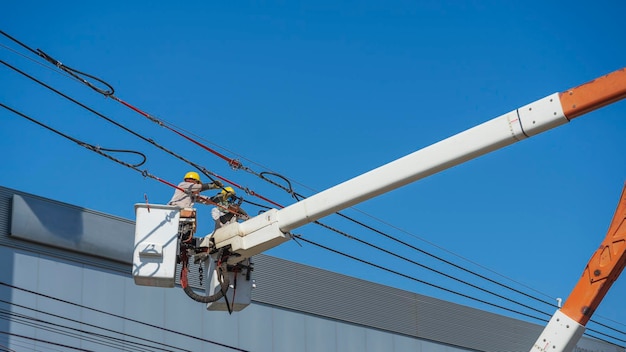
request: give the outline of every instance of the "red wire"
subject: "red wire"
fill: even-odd
[[[145,117],[150,119],[156,122],[160,125],[166,128],[191,142],[210,152],[228,162],[231,167],[238,168],[242,166],[238,160],[229,158],[197,141],[174,129],[162,123],[149,114],[139,109],[115,96],[111,95],[110,97]],[[283,208],[284,206],[254,192],[246,190],[246,192],[280,208]],[[213,176],[233,185],[238,188],[243,190],[245,188],[238,184],[226,178],[213,174]],[[179,188],[164,181],[158,180],[176,188]]]

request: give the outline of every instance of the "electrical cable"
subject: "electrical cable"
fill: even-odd
[[[246,169],[235,159],[229,158],[189,137],[149,114],[113,95],[114,89],[111,85],[96,77],[79,71],[75,69],[68,67],[44,52],[40,49],[33,49],[0,29],[0,33],[32,53],[42,58],[56,67],[64,71],[74,78],[101,94],[115,100],[159,125],[166,128],[182,137],[212,153],[228,162],[231,167],[235,169],[241,168]],[[276,206],[281,207],[281,205],[247,188],[230,181],[195,165],[190,164],[204,173],[207,177],[213,181],[211,175],[226,181],[243,190],[250,195],[258,197]],[[134,133],[113,121],[81,104],[31,76],[28,75],[3,61],[2,63],[11,68],[61,95],[66,98],[83,107],[114,124],[125,129],[129,132]],[[77,75],[78,74],[94,79],[108,87],[108,91],[98,88],[87,80]],[[246,170],[257,175],[253,170]]]
[[[145,155],[139,152],[130,150],[124,150],[103,148],[98,146],[92,145],[65,134],[40,122],[33,118],[10,107],[0,102],[0,106],[24,118],[61,136],[74,142],[83,147],[99,154],[113,161],[140,173],[144,177],[151,178],[186,193],[188,191],[173,184],[150,173],[146,170],[140,170],[138,167],[145,163],[146,159]],[[125,162],[106,153],[104,151],[136,154],[142,156],[143,160],[137,164],[132,164]],[[213,201],[208,197],[197,195],[196,197],[206,204],[212,204],[221,207],[221,206]],[[225,210],[230,212],[229,208]]]
[[[337,250],[307,239],[301,236],[296,236],[301,240],[318,247],[331,252],[348,258],[379,269],[420,283],[434,288],[466,298],[481,303],[510,312],[547,323],[548,320],[499,305],[450,289],[428,282],[398,271],[384,267],[374,263]]]
[[[106,340],[113,340],[105,338],[102,340],[101,335],[92,333],[87,331],[69,327],[43,320],[21,314],[5,311],[0,311],[0,317],[6,320],[34,328],[40,331],[45,331],[66,337],[78,339],[82,342],[83,341],[114,348],[121,351],[132,352],[149,352],[155,350],[148,350],[143,348],[137,349],[129,349],[129,345],[122,340],[118,339],[114,342]]]
[[[514,303],[521,304],[501,295],[499,295],[472,284],[451,276],[440,271],[433,269],[409,259],[398,255],[380,247],[367,242],[349,235],[344,232],[338,232],[341,234],[351,239],[352,239],[388,254],[392,255],[433,271],[439,274],[458,281],[465,284]],[[97,149],[93,146],[62,133],[43,124],[1,103],[0,106],[1,106],[27,119],[64,137],[73,141],[82,146],[106,156],[111,159],[136,170],[136,166],[118,160],[103,153],[99,152],[99,150],[109,150],[104,148]],[[532,316],[497,305],[494,306],[497,307],[530,317]],[[445,289],[437,285],[433,286],[459,295],[456,291]],[[520,304],[525,307],[547,315],[550,315],[548,314],[537,310],[526,305]],[[309,243],[316,244],[312,242],[301,237],[299,238]],[[483,300],[472,298],[484,303],[490,304]],[[388,271],[398,274],[398,273],[392,270],[386,269]],[[419,282],[427,284],[424,280],[418,280]],[[470,298],[468,295],[461,294],[463,297]],[[330,248],[315,244],[322,247],[322,248],[328,249]],[[350,258],[358,260],[356,257],[349,256]],[[340,253],[339,251],[333,250],[334,253]],[[322,226],[329,228],[328,226],[322,224]],[[366,264],[374,265],[374,264],[366,262]],[[144,156],[144,160],[139,165],[146,161]],[[408,276],[402,275],[400,275],[406,277]],[[532,318],[539,319],[537,317]]]
[[[162,150],[175,157],[195,167],[206,175],[214,182],[213,178],[205,172],[205,168],[198,165],[179,155],[157,143],[152,139],[147,138],[136,132],[113,120],[76,100],[61,92],[32,76],[1,59],[0,63],[43,86],[68,100],[76,104],[109,122],[122,129]]]
[[[518,293],[534,299],[551,306],[555,306],[554,304],[537,298],[498,282],[476,273],[451,262],[438,257],[405,242],[397,239],[374,228],[359,221],[355,220],[340,213],[336,214],[356,223],[408,247],[442,261],[447,264],[477,276],[490,282],[511,290]],[[288,180],[280,175],[269,173],[256,173],[252,171],[252,173],[269,182],[279,186],[284,189],[297,199],[304,197],[294,192]],[[166,125],[161,121],[114,96],[112,86],[110,94],[106,94],[99,90],[94,88],[91,84],[81,81],[89,86],[96,91],[111,97],[121,103],[141,114],[160,125]],[[279,177],[288,182],[289,187],[285,187],[268,179],[264,174],[272,174]],[[229,165],[232,167],[251,170],[242,166],[242,164],[234,159],[228,158],[218,153],[216,155],[229,162]],[[38,49],[39,55],[43,57],[48,61],[59,66],[57,61],[53,59]],[[184,135],[177,131],[172,129],[174,132],[208,150],[209,149],[198,142]],[[339,233],[352,239],[357,239],[354,237],[346,234],[331,227],[321,224],[328,229]],[[406,258],[399,257],[426,268],[428,267]],[[389,254],[394,254],[377,246],[372,246]],[[435,270],[435,271],[447,277],[452,277],[448,275]],[[364,241],[359,240],[362,244],[372,245]],[[89,76],[101,82],[105,82],[98,79],[93,76]],[[468,284],[471,286],[476,288],[476,285]],[[251,203],[260,207],[262,205]],[[430,267],[429,270],[434,270]]]
[[[318,221],[315,222],[315,223],[349,238],[358,241],[363,244],[365,244],[389,254],[403,259],[444,276],[451,278],[470,286],[514,303],[536,311],[538,310],[529,306],[484,289],[484,288],[453,277],[440,271],[431,268],[404,257],[399,256],[390,251],[381,248],[381,247],[373,245],[367,242],[346,234],[346,233],[325,225]],[[112,160],[141,172],[145,176],[157,178],[145,173],[145,171],[137,170],[136,166],[143,164],[133,165],[123,162],[104,153],[100,152],[100,150],[109,150],[107,149],[99,148],[85,143],[63,134],[42,124],[31,118],[3,104],[0,104],[3,107],[12,111],[17,114],[30,120],[77,143],[82,146],[86,147],[107,157]],[[398,240],[381,232],[376,230],[378,233],[397,241],[405,245],[409,245],[407,243]],[[375,230],[369,226],[365,227],[371,230]],[[411,248],[419,250],[415,246],[410,246]],[[359,222],[357,222],[362,226],[365,225]],[[543,314],[550,315],[543,312]],[[474,272],[468,271],[474,274]],[[542,301],[546,303],[548,302]],[[144,160],[145,162],[145,155]]]
[[[57,343],[49,341],[46,340],[15,333],[4,331],[0,331],[0,334],[5,334],[7,335],[19,337],[30,340],[46,344],[55,345],[53,346],[63,347],[74,350],[86,352],[96,352],[96,351],[79,348],[72,346],[67,345],[65,344]]]
[[[331,252],[379,269],[420,283],[440,290],[490,306],[513,313],[537,320],[546,323],[550,320],[541,318],[516,310],[493,303],[450,289],[417,278],[392,269],[387,268],[369,261],[351,255],[331,248],[305,238],[301,236],[296,236],[301,240],[318,247]],[[587,328],[587,330],[609,337],[618,341],[625,342],[625,340],[616,337],[596,330]],[[614,344],[615,343],[605,340],[602,341]],[[597,337],[593,337],[596,338],[603,340]]]
[[[235,162],[235,159],[228,158],[219,153],[214,153],[228,162],[231,166],[235,165],[239,168],[249,171],[263,179],[272,183],[278,186],[292,195],[297,200],[306,198],[294,191],[288,179],[279,174],[267,172],[257,173],[245,167],[239,162]],[[146,140],[143,136],[129,130],[117,123],[109,119],[89,108],[40,81],[16,68],[2,61],[2,63],[42,85],[67,98],[94,113],[121,127],[139,137]],[[403,241],[399,240],[372,227],[364,224],[337,211],[338,215],[356,223],[399,243],[413,249],[429,255],[448,264],[452,264]],[[111,98],[116,100],[154,122],[161,126],[167,126],[167,123],[154,117],[110,94]],[[275,183],[265,176],[265,174],[270,174],[278,177],[282,179],[287,183],[288,187]],[[530,296],[522,292],[492,280],[488,279],[492,282],[503,286],[516,292],[538,300],[543,303],[555,306],[554,304]],[[213,150],[179,132],[169,127],[172,131],[206,149],[211,151]],[[42,52],[38,49],[37,51],[29,48],[24,44],[2,32],[3,34],[30,51],[34,53]],[[459,265],[454,264],[455,267],[473,274],[478,275]],[[332,228],[325,225],[320,222],[316,222],[331,230],[336,231]],[[281,206],[265,197],[264,199],[275,205]],[[260,204],[249,202],[254,205],[261,206]],[[190,163],[192,165],[200,169],[197,165]],[[482,279],[487,279],[483,275]]]
[[[258,197],[266,201],[279,207],[283,207],[280,204],[276,203],[269,199],[224,177],[220,176],[213,172],[168,149],[159,144],[152,139],[147,138],[89,107],[54,88],[40,80],[32,76],[1,59],[0,63],[20,74],[30,79],[48,89],[83,108],[100,117],[120,128],[164,151],[180,160],[185,162],[194,167],[208,177],[211,181],[215,181],[213,177],[218,178],[235,186],[243,190],[248,194]]]
[[[119,163],[134,169],[144,164],[146,160],[146,156],[139,152],[130,150],[114,149],[104,148],[87,143],[82,141],[63,133],[40,122],[8,106],[0,102],[0,106],[26,119],[73,142],[79,145],[108,158]],[[120,160],[104,152],[130,153],[141,156],[143,160],[140,162],[135,164],[131,164]]]
[[[473,288],[492,295],[523,307],[548,316],[552,315],[542,311],[535,308],[529,306],[520,302],[488,290],[483,287],[473,284],[425,265],[403,256],[399,255],[381,247],[360,239],[349,235],[344,233],[344,236],[375,249],[383,252],[390,255],[406,261],[410,263],[428,270]]]
[[[78,329],[27,316],[9,312],[8,314],[2,313],[5,319],[13,323],[17,323],[34,328],[38,331],[45,331],[50,333],[80,340],[80,343],[86,342],[114,348],[119,351],[136,352],[148,352],[157,351],[153,348],[149,348],[141,347],[148,345],[126,341],[122,339]],[[159,351],[164,351],[162,348],[158,348]],[[61,339],[67,340],[65,337]],[[171,352],[173,350],[165,350]]]
[[[106,96],[112,95],[114,91],[113,87],[106,82],[99,78],[89,74],[87,74],[67,66],[63,64],[59,61],[53,58],[49,55],[39,49],[34,50],[10,35],[0,29],[0,33],[34,54],[42,58],[60,69],[64,71],[72,77],[91,88],[95,91]],[[85,76],[89,78],[93,79],[101,83],[110,89],[108,91],[97,87],[85,79],[80,76]]]
[[[45,298],[73,306],[85,309],[124,320],[166,332],[173,333],[184,337],[206,342],[218,346],[238,351],[247,352],[247,350],[225,344],[215,341],[191,335],[183,332],[177,331],[141,321],[98,309],[79,304],[55,297],[23,288],[0,281],[0,286],[3,286]]]
[[[125,337],[137,339],[143,341],[154,343],[154,341],[146,338],[143,338],[126,333],[107,328],[94,324],[69,318],[70,317],[55,314],[43,311],[39,309],[32,308],[27,306],[4,300],[0,299],[0,302],[16,307],[36,312],[37,313],[44,314],[56,318],[66,320],[71,322],[98,329],[103,330],[110,333],[118,334]],[[159,345],[178,350],[190,352],[192,351],[185,349],[163,343],[158,343]],[[143,346],[154,348],[165,351],[171,351],[164,348],[159,347],[149,346],[146,344],[140,344]],[[123,340],[127,343],[130,342],[127,340]]]
[[[357,224],[365,227],[371,230],[410,248],[417,250],[434,258],[442,261],[457,268],[478,276],[491,282],[502,286],[515,292],[540,301],[553,307],[557,305],[531,296],[525,293],[478,274],[460,266],[440,258],[387,234],[372,227],[345,215],[338,211],[336,214]],[[231,166],[249,171],[263,179],[277,185],[289,193],[298,200],[306,198],[300,194],[296,193],[293,189],[288,179],[280,175],[274,173],[266,172],[257,173],[246,167],[234,159],[229,158],[217,152],[213,153],[217,155],[228,162]],[[162,121],[157,119],[151,115],[131,105],[112,95],[112,93],[106,95],[119,102],[146,117],[153,122],[165,127],[205,149],[213,152],[214,150],[205,146],[174,129],[167,127],[167,124]],[[271,174],[281,178],[287,182],[290,187],[285,187],[277,183],[273,182],[268,178],[264,174]],[[263,199],[282,208],[279,204],[263,197]],[[319,222],[315,222],[333,231],[338,231]],[[33,79],[34,78],[20,71],[17,71]],[[63,94],[55,90],[54,91],[66,97],[68,97]],[[253,192],[246,191],[246,193],[253,194],[257,194]],[[261,204],[252,203],[253,205],[262,206]],[[88,109],[92,112],[97,113],[91,109]],[[38,83],[43,84],[43,83],[36,80]],[[143,137],[133,132],[133,134]],[[198,165],[193,165],[200,169]],[[103,115],[96,113],[101,117]],[[78,103],[74,99],[73,102]],[[234,183],[228,180],[229,183]],[[242,188],[240,185],[238,188]]]
[[[399,256],[390,251],[384,249],[378,246],[373,245],[367,242],[346,234],[346,233],[333,228],[316,221],[316,223],[347,237],[358,241],[363,244],[365,244],[389,254],[408,261],[412,263],[428,269],[437,273],[453,279],[470,286],[501,298],[533,310],[538,311],[538,310],[527,305],[522,304],[518,302],[487,290],[481,287],[453,277],[440,271],[431,268],[404,257]],[[101,153],[100,150],[111,151],[120,151],[100,148],[79,141],[50,128],[3,104],[0,104],[1,106],[14,112],[21,116],[26,118],[63,136],[68,139],[72,140],[80,145],[97,152],[107,157],[112,160],[132,168],[146,176],[145,171],[136,170],[136,166],[143,164],[143,162],[137,165],[133,165],[123,162],[104,153]],[[357,221],[357,223],[371,230],[374,230],[383,235],[405,245],[409,244],[398,240],[371,227]],[[425,254],[425,251],[420,250],[413,246],[409,245],[411,248],[418,250]],[[127,153],[132,151],[123,151]],[[455,264],[458,269],[460,267]],[[492,280],[492,282],[500,284]],[[540,312],[544,314],[549,315],[543,312]],[[145,161],[145,155],[144,157],[144,163]],[[344,214],[338,214],[342,216]],[[529,297],[533,298],[526,294]],[[548,302],[542,301],[546,303]],[[469,272],[474,273],[470,271]]]

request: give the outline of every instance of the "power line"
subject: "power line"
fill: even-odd
[[[359,262],[376,268],[423,284],[446,292],[497,308],[503,310],[547,323],[548,319],[544,319],[512,309],[484,300],[438,285],[417,278],[401,272],[390,269],[374,263],[340,251],[331,248],[299,236],[298,238],[303,241],[323,249]],[[597,330],[587,328],[585,329],[601,335],[606,336],[621,342],[626,342],[626,340],[621,339],[609,334],[603,333]],[[613,343],[596,336],[592,336],[608,343]]]
[[[339,213],[337,214],[356,223],[357,224],[393,240],[412,249],[431,256],[448,264],[484,279],[531,298],[536,299],[543,303],[550,304],[549,302],[543,301],[491,279],[468,270],[460,266],[433,255],[403,241],[397,239],[370,226]],[[451,276],[418,263],[405,257],[401,257],[396,255],[392,252],[352,236],[348,235],[344,232],[316,221],[315,223],[323,226],[342,235],[382,251],[388,254],[393,255],[417,265],[458,281],[465,284],[510,301],[519,305],[520,303],[486,290],[476,285],[471,284],[465,281],[454,278]],[[102,117],[118,126],[147,141],[149,141],[158,146],[164,150],[168,150],[160,145],[156,144],[152,141],[114,121],[64,94],[9,64],[1,60],[6,66],[48,88],[77,104]],[[107,155],[104,155],[111,159],[133,168],[133,166],[122,162]],[[24,115],[2,104],[2,106],[24,117],[29,118]],[[86,147],[85,142],[74,141]],[[94,146],[88,146],[90,149],[94,149]],[[296,197],[301,195],[294,193]],[[64,137],[69,138],[68,136],[62,134]],[[523,305],[527,308],[536,309]],[[52,130],[55,132],[60,132]]]
[[[90,327],[102,330],[108,332],[120,335],[126,337],[137,339],[141,341],[149,342],[154,343],[154,341],[134,335],[118,331],[100,326],[95,324],[91,324],[87,322],[69,318],[69,317],[51,313],[38,309],[32,308],[27,306],[4,300],[0,299],[0,302],[16,307],[47,315],[56,318],[66,320],[70,322],[84,325]],[[166,347],[183,351],[189,351],[189,350],[174,346],[162,343],[158,344]],[[159,350],[167,351],[171,351],[164,348],[157,347],[153,347]],[[142,346],[151,347],[146,344],[141,344]],[[6,311],[10,314],[16,314]]]
[[[539,299],[528,294],[492,279],[488,278],[484,275],[480,275],[459,265],[453,263],[440,257],[435,256],[430,253],[420,249],[404,241],[401,241],[387,234],[361,222],[355,220],[340,213],[336,214],[354,222],[359,225],[384,236],[412,249],[432,257],[456,268],[467,272],[492,283],[526,296],[526,297],[534,299],[540,302],[552,306],[556,306],[549,302]],[[359,239],[335,228],[316,222],[319,225],[321,225],[332,231],[336,232],[351,239],[359,241],[362,244],[364,244],[381,251],[387,254],[392,255],[416,265],[426,268],[439,274],[453,279],[475,288],[482,289],[475,285],[453,277],[440,271],[431,268],[410,259],[394,254],[393,252]],[[63,65],[40,50],[36,51],[30,50],[34,53],[42,57],[48,61],[63,69]],[[162,124],[162,121],[155,119],[150,115],[120,100],[117,101],[133,109],[146,117],[154,119],[153,121]],[[276,183],[280,187],[286,190],[297,199],[302,197],[302,196],[294,192],[289,184],[289,187],[285,187]],[[99,91],[83,79],[81,82],[86,84],[99,93],[112,96],[113,92],[112,86],[110,93]],[[233,159],[223,158],[229,162],[229,164],[233,165]],[[505,297],[495,294],[500,298],[513,301]],[[197,144],[198,143],[181,134],[184,137]],[[534,310],[539,311],[531,307],[523,305],[527,308]],[[494,293],[483,289],[486,293],[494,294]],[[259,177],[263,173],[256,173]],[[103,81],[96,78],[99,82],[105,82]],[[180,134],[177,130],[173,132]],[[268,178],[262,177],[260,178],[268,180],[266,179]],[[94,78],[94,76],[88,76]],[[518,302],[512,302],[518,304]],[[72,71],[76,70],[70,69]]]
[[[39,296],[73,306],[85,309],[131,322],[166,332],[173,333],[185,337],[227,348],[238,351],[246,351],[246,350],[211,340],[187,334],[183,332],[173,330],[137,320],[101,310],[72,302],[59,298],[37,292],[0,281],[0,285],[24,292]]]
[[[396,255],[395,253],[349,235],[344,232],[317,221],[315,223],[348,238],[382,251],[387,254],[392,255],[452,279],[498,297],[533,310],[538,311],[534,308],[484,289],[481,287],[453,277],[449,275],[404,257]],[[355,220],[340,213],[337,214],[357,224],[397,242],[412,249],[428,255],[447,264],[472,274],[513,291],[522,294],[546,304],[554,305],[507,286],[448,261],[436,256],[398,239],[361,222]],[[42,85],[56,93],[61,95],[112,123],[147,141],[149,141],[158,146],[164,150],[168,150],[164,147],[156,144],[152,141],[114,121],[64,94],[9,64],[3,61],[0,61],[7,66]],[[100,153],[117,162],[141,172],[146,176],[145,171],[141,171],[136,169],[136,165],[130,165],[108,155],[101,153],[102,148],[98,149],[94,146],[76,140],[55,130],[50,128],[3,104],[0,105],[4,107],[63,136],[83,146]],[[297,198],[302,196],[292,192]]]
[[[340,234],[348,238],[392,256],[396,257],[418,266],[436,273],[443,276],[454,280],[458,282],[497,297],[531,310],[550,316],[550,314],[541,311],[520,302],[488,290],[478,285],[473,284],[437,270],[408,258],[404,256],[401,256],[391,251],[358,238],[350,235],[344,232],[323,224],[316,220],[315,223]],[[94,147],[64,134],[45,125],[32,118],[13,109],[1,103],[0,106],[1,106],[44,127],[77,143],[84,146],[88,146],[88,149],[93,149]],[[115,161],[133,169],[139,171],[136,167],[109,156],[100,152],[100,153]],[[396,239],[379,231],[377,231],[389,238]],[[405,245],[409,245],[407,243],[396,240]],[[416,250],[420,250],[413,246],[409,246]],[[471,271],[464,269],[468,272],[475,274]],[[483,275],[478,277],[486,279]],[[447,264],[451,265],[452,263],[446,261]],[[490,280],[492,282],[497,283],[496,281]],[[372,229],[369,225],[367,228]],[[421,279],[420,282],[425,283]],[[460,266],[454,265],[458,268]],[[510,287],[502,285],[507,288]],[[422,250],[419,251],[426,253]],[[437,257],[435,258],[442,259]]]

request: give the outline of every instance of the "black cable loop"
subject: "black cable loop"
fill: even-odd
[[[129,164],[134,167],[138,167],[144,164],[147,160],[147,159],[146,155],[140,152],[135,151],[131,150],[125,150],[113,149],[103,148],[99,147],[99,150],[110,152],[125,153],[136,154],[142,157],[142,161],[136,164]]]
[[[55,59],[40,49],[37,49],[37,54],[60,69],[64,71],[82,83],[86,85],[95,91],[106,96],[114,95],[114,88],[108,83],[101,79],[97,77],[80,71],[72,68],[66,65]],[[90,78],[99,82],[106,86],[110,90],[105,90],[97,87],[93,84],[80,76],[84,76]]]
[[[24,48],[36,55],[40,56],[45,60],[51,63],[55,66],[64,71],[76,79],[85,84],[91,88],[95,91],[106,96],[112,95],[114,92],[114,88],[109,84],[103,80],[99,78],[94,76],[77,70],[67,66],[63,64],[46,53],[40,49],[35,50],[3,31],[0,30],[0,33]],[[80,76],[82,75],[98,81],[106,86],[111,90],[107,91],[97,87]]]
[[[261,172],[257,174],[251,170],[249,171],[251,172],[262,179],[286,191],[291,194],[293,193],[293,189],[290,181],[285,177],[279,174],[272,172]],[[266,175],[272,175],[277,177],[281,179],[287,183],[288,187],[287,187],[276,182],[264,176]]]
[[[203,296],[195,293],[192,288],[188,285],[183,288],[183,290],[188,297],[195,301],[202,303],[208,303],[215,302],[222,298],[227,299],[226,293],[229,287],[229,281],[228,274],[224,275],[224,272],[226,272],[226,264],[225,262],[214,270],[220,284],[220,290],[214,294],[211,294]]]

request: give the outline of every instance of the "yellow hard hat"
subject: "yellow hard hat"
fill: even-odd
[[[227,192],[228,194],[229,195],[235,195],[236,192],[235,191],[232,187],[229,186],[224,188],[220,192],[223,198],[227,197]]]
[[[189,179],[193,179],[199,182],[201,182],[201,180],[199,175],[197,172],[193,172],[187,172],[184,177],[184,180]]]

